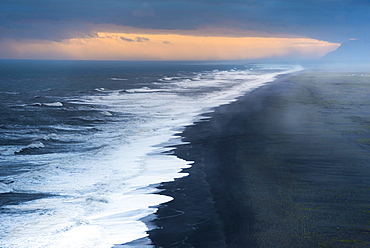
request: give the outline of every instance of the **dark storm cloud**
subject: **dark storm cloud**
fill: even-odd
[[[79,36],[89,36],[95,25],[105,25],[109,24],[141,28],[187,30],[193,30],[200,27],[211,26],[225,28],[234,28],[273,33],[281,33],[305,36],[332,41],[341,41],[351,38],[359,38],[367,35],[370,25],[370,2],[366,0],[308,0],[304,1],[292,0],[166,0],[153,0],[147,1],[133,0],[0,0],[0,34],[2,38],[43,39],[57,40]]]
[[[124,37],[120,37],[121,39],[122,40],[128,42],[149,42],[150,40],[149,38],[143,37],[137,37],[134,39]]]
[[[145,37],[136,37],[135,40],[137,42],[146,42],[150,41],[150,39]]]
[[[128,42],[135,42],[135,40],[129,38],[121,37],[120,36],[121,40]]]

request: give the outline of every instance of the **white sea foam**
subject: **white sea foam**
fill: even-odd
[[[100,113],[106,116],[113,116],[113,114],[111,112],[107,111],[103,111]]]
[[[170,77],[164,76],[164,77],[158,80],[159,81],[170,81],[182,78],[180,77]]]
[[[44,135],[41,137],[40,138],[47,141],[50,140],[55,140],[59,139],[59,136],[58,135],[54,133],[49,133],[51,134]]]
[[[129,79],[121,78],[110,78],[111,80],[116,81],[125,81]]]
[[[62,107],[63,105],[63,103],[59,102],[55,102],[51,103],[43,103],[44,106],[55,107]]]
[[[125,92],[132,93],[145,93],[160,92],[164,92],[169,90],[161,89],[152,89],[148,87],[142,87],[144,88],[135,89],[131,89],[125,90]]]
[[[185,143],[176,135],[188,125],[205,118],[201,114],[213,111],[214,107],[232,102],[239,96],[272,80],[282,72],[262,73],[255,73],[248,70],[242,71],[235,70],[221,71],[216,70],[211,72],[194,75],[192,79],[179,77],[168,79],[164,76],[163,81],[171,81],[160,89],[142,88],[130,90],[130,94],[122,94],[120,90],[114,91],[99,90],[103,94],[87,96],[75,102],[77,104],[102,106],[101,114],[114,113],[129,113],[136,118],[127,118],[123,124],[112,123],[101,126],[102,132],[89,137],[91,143],[98,144],[102,147],[90,154],[52,154],[28,156],[19,156],[18,160],[31,160],[44,161],[45,165],[35,170],[12,177],[12,189],[16,192],[36,192],[49,193],[57,196],[37,200],[18,205],[12,205],[5,207],[11,210],[21,210],[22,214],[3,215],[0,233],[6,234],[0,240],[0,247],[111,247],[115,244],[121,244],[144,237],[148,228],[140,219],[157,211],[154,206],[169,201],[170,197],[154,194],[157,190],[154,185],[187,175],[180,172],[192,163],[164,153],[169,151],[171,146]],[[82,131],[90,127],[57,125],[53,128],[68,131]],[[285,68],[284,73],[296,71],[301,68]],[[210,91],[212,87],[218,89]]]
[[[42,104],[40,103],[34,103],[30,104],[30,106],[42,106]]]
[[[36,142],[33,142],[30,144],[24,147],[22,147],[18,150],[14,152],[18,153],[23,152],[25,151],[39,148],[41,148],[45,147],[45,146],[42,142],[38,141],[34,141]]]
[[[7,184],[0,182],[0,194],[7,193],[9,193],[13,191],[13,189]]]
[[[93,128],[90,127],[79,126],[73,125],[61,125],[57,124],[53,126],[54,129],[68,131],[75,131],[88,130]]]

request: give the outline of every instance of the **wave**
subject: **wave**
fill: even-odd
[[[157,79],[117,90],[109,90],[98,88],[99,93],[92,92],[88,95],[63,101],[64,105],[76,104],[94,109],[94,115],[76,116],[84,123],[80,125],[70,125],[63,123],[56,123],[48,128],[51,132],[41,139],[19,150],[41,149],[55,140],[60,140],[62,134],[80,140],[84,147],[95,147],[87,152],[82,149],[75,153],[34,155],[30,156],[14,156],[16,161],[29,161],[42,164],[36,169],[13,177],[12,189],[18,192],[40,192],[53,195],[56,197],[40,199],[20,205],[7,206],[8,210],[21,211],[23,215],[3,215],[0,232],[12,231],[9,236],[0,241],[0,246],[5,247],[10,244],[14,247],[26,245],[31,247],[111,247],[115,244],[123,244],[147,236],[148,227],[143,223],[142,219],[156,212],[157,205],[170,201],[171,197],[157,195],[155,185],[188,175],[181,170],[191,166],[192,162],[180,159],[170,153],[175,145],[186,144],[178,135],[187,126],[207,119],[203,114],[212,111],[217,106],[231,102],[246,92],[272,81],[277,75],[293,71],[288,68],[279,72],[255,72],[237,70],[225,71],[220,70],[192,74],[193,76],[177,77],[157,85],[153,84]],[[84,125],[85,120],[90,125]]]
[[[129,79],[121,78],[110,78],[110,80],[117,81],[125,81]]]
[[[10,193],[14,191],[13,190],[9,185],[9,184],[1,182],[0,183],[0,194]]]
[[[72,133],[79,132],[87,132],[91,131],[93,132],[101,130],[95,127],[85,126],[70,125],[62,124],[57,124],[53,126],[52,125],[52,129],[56,130],[57,131],[68,132]]]
[[[96,88],[95,91],[102,92],[103,92],[107,89],[103,88]]]
[[[146,93],[161,92],[165,92],[170,90],[162,89],[152,89],[148,87],[141,87],[143,88],[135,89],[129,89],[122,91],[119,92],[134,93]]]
[[[111,112],[107,111],[102,111],[101,114],[103,114],[105,116],[113,116],[113,114]]]
[[[40,148],[44,148],[45,146],[42,142],[38,141],[34,142],[26,146],[21,148],[14,152],[16,154],[23,154],[33,150],[35,150]]]
[[[58,135],[55,133],[51,133],[49,134],[44,135],[40,138],[43,140],[48,141],[58,141],[60,139]]]
[[[32,106],[39,107],[43,105],[42,103],[31,103],[33,104],[29,104],[29,106]],[[26,105],[22,105],[21,107],[25,106]]]
[[[54,102],[50,103],[42,103],[42,105],[50,107],[62,107],[63,105],[63,103],[59,102]]]

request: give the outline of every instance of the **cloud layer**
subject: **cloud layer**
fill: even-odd
[[[312,59],[319,58],[328,52],[333,50],[339,45],[327,42],[304,38],[280,38],[236,37],[215,37],[168,34],[148,34],[144,37],[139,34],[117,33],[97,33],[91,38],[77,39],[69,39],[59,42],[38,42],[20,41],[2,42],[0,46],[0,58],[43,59],[58,59],[107,60],[241,60],[245,59],[282,58],[289,59],[310,58]]]
[[[178,0],[153,0],[149,1],[135,0],[55,0],[51,1],[41,0],[1,0],[0,5],[0,38],[5,39],[41,39],[57,41],[78,37],[90,37],[97,27],[110,26],[165,30],[176,30],[176,32],[195,30],[207,27],[213,27],[269,33],[272,37],[281,35],[300,36],[335,42],[342,42],[351,38],[366,38],[370,25],[370,2],[366,0],[307,0],[303,1],[283,0]],[[140,39],[132,41],[139,42],[146,42]]]

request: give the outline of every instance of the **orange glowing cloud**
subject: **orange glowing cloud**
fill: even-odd
[[[307,38],[277,38],[255,37],[234,37],[198,36],[175,34],[153,34],[131,33],[119,33],[97,32],[94,36],[87,38],[78,38],[65,40],[61,42],[19,42],[21,41],[3,43],[4,52],[0,50],[0,54],[4,54],[8,57],[16,58],[35,59],[65,59],[88,60],[230,60],[249,59],[272,58],[318,58],[335,49],[340,45],[338,44]]]

